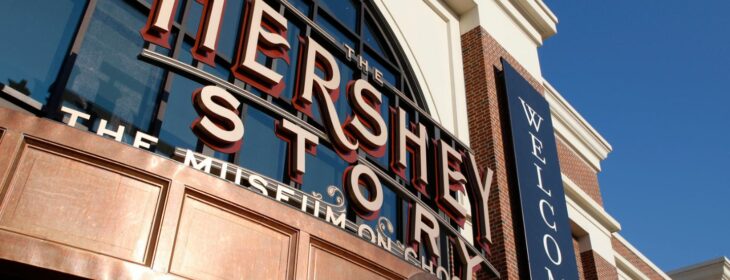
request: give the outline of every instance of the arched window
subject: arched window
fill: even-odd
[[[126,126],[123,142],[131,143],[137,130],[160,138],[152,151],[171,158],[178,148],[193,150],[246,168],[305,192],[325,194],[331,185],[341,189],[342,175],[349,164],[334,151],[331,144],[321,140],[315,156],[306,154],[307,171],[299,184],[286,177],[287,143],[274,133],[275,123],[284,115],[299,119],[324,133],[321,117],[316,112],[311,118],[300,112],[291,104],[298,70],[296,65],[305,38],[312,37],[335,56],[342,77],[340,87],[343,91],[350,80],[365,78],[382,93],[381,114],[389,127],[392,108],[404,109],[408,121],[425,125],[430,138],[443,140],[450,145],[468,149],[428,115],[422,91],[403,50],[372,0],[264,0],[287,19],[287,32],[289,63],[259,55],[258,61],[282,75],[285,86],[279,97],[275,98],[236,78],[230,71],[235,59],[246,7],[251,1],[227,0],[213,66],[195,60],[191,54],[196,39],[203,7],[197,0],[178,0],[168,49],[144,41],[139,32],[145,26],[153,0],[59,0],[54,2],[59,8],[55,17],[33,23],[29,28],[45,29],[66,26],[56,37],[37,39],[40,45],[27,51],[43,51],[48,59],[35,68],[29,68],[27,79],[33,79],[28,95],[44,105],[36,114],[61,120],[59,109],[64,105],[93,115],[89,121],[81,121],[81,125],[96,132],[102,118],[108,120],[111,127]],[[231,86],[248,96],[241,98],[240,116],[246,129],[241,148],[234,153],[223,154],[205,146],[190,129],[191,123],[199,116],[192,105],[190,94],[213,81]],[[411,168],[409,163],[403,178],[390,170],[390,151],[386,148],[383,156],[358,155],[389,176],[384,182],[384,205],[379,216],[388,218],[394,226],[393,238],[403,242],[409,205],[418,200],[425,202],[447,222],[447,217],[435,206],[433,188],[422,194],[411,187]],[[5,73],[24,73],[15,66],[25,63],[10,56],[13,52],[0,52],[0,61],[12,61],[0,64],[0,78],[20,79]],[[377,69],[382,73],[384,84],[376,83],[373,73],[359,68],[357,60],[347,60],[348,47],[369,62],[369,69]],[[352,113],[346,97],[335,101],[338,115],[343,122]],[[377,221],[363,221],[350,212],[348,220],[376,226]],[[428,170],[437,170],[433,160],[428,160]],[[436,182],[435,172],[429,172],[428,181]],[[433,145],[428,146],[428,155],[435,154]],[[26,41],[26,34],[15,35]],[[25,1],[10,1],[21,6]],[[15,20],[2,17],[1,22]]]

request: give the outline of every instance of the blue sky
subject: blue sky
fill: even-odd
[[[623,236],[661,268],[666,271],[719,256],[730,256],[730,15],[730,0],[687,1],[683,0],[617,0],[607,1],[587,0],[583,1],[546,1],[559,19],[558,34],[546,41],[540,52],[543,76],[612,144],[614,150],[603,163],[599,180],[607,211],[621,223]]]

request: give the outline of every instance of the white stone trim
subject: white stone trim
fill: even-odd
[[[634,254],[639,257],[639,259],[645,263],[662,277],[667,280],[671,280],[671,279],[668,275],[645,256],[618,233],[614,233],[614,238],[615,238],[619,241]]]
[[[596,202],[570,179],[565,174],[561,174],[566,196],[568,198],[573,202],[581,209],[585,211],[594,219],[599,222],[602,227],[606,229],[610,233],[614,233],[621,230],[621,225]]]
[[[558,18],[542,0],[485,0],[495,2],[510,17],[538,46],[542,45],[543,41],[557,33],[557,28]],[[479,9],[473,9],[480,4],[473,0],[443,0],[454,12],[461,16]],[[481,24],[481,20],[477,19],[480,16],[478,12],[470,16],[476,16],[477,20],[469,20],[468,24],[462,25],[462,34]]]
[[[556,134],[566,141],[583,159],[597,171],[601,171],[600,162],[605,159],[612,149],[611,145],[563,98],[556,89],[546,81],[542,81],[545,88],[545,97],[549,104],[554,127]]]
[[[668,272],[673,278],[682,280],[707,279],[730,280],[730,260],[725,257],[720,257],[678,269]]]
[[[509,0],[526,18],[541,36],[541,39],[544,40],[552,36],[557,33],[557,26],[558,20],[554,13],[546,6],[542,0]]]
[[[430,12],[443,20],[447,39],[448,63],[447,67],[448,77],[443,77],[449,84],[448,92],[433,89],[433,85],[444,82],[433,79],[427,79],[428,73],[428,65],[422,62],[428,58],[417,59],[417,53],[415,49],[423,45],[415,46],[408,40],[403,28],[408,28],[393,15],[398,10],[393,10],[393,6],[389,4],[390,0],[375,0],[374,2],[394,34],[414,72],[418,85],[423,91],[426,104],[432,118],[441,124],[443,128],[449,131],[463,143],[469,145],[469,133],[466,109],[466,96],[462,57],[459,14],[455,13],[448,4],[438,0],[421,0],[418,4],[429,8]],[[452,104],[448,108],[436,105],[440,102],[446,99]],[[428,30],[420,30],[427,34]]]
[[[614,257],[615,253],[611,244],[612,233],[605,228],[600,222],[575,203],[572,199],[566,197],[567,212],[571,223],[571,231],[578,240],[579,252],[593,251],[614,266]]]
[[[522,29],[537,46],[541,46],[543,43],[543,38],[537,28],[530,23],[530,22],[510,0],[492,0],[497,3],[500,8]]]
[[[621,270],[624,274],[628,275],[631,279],[640,280],[647,280],[651,279],[644,274],[637,268],[622,256],[619,253],[614,254],[615,262],[617,269]]]

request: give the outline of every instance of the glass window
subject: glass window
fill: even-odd
[[[197,146],[198,140],[190,127],[198,115],[192,104],[192,93],[196,90],[203,87],[201,84],[179,75],[173,75],[170,91],[167,101],[164,117],[159,135],[158,151],[169,156],[173,154],[176,147],[185,148],[195,151]]]
[[[320,16],[316,18],[315,23],[323,29],[323,30],[336,39],[339,44],[346,44],[354,48],[357,46],[354,40],[347,34],[338,28],[332,21],[328,16]],[[323,43],[325,41],[319,41]]]
[[[0,11],[0,33],[4,41],[0,44],[0,82],[9,86],[45,104],[49,95],[49,89],[54,82],[72,42],[73,37],[86,5],[86,0],[58,0],[52,1],[30,0],[5,0]]]
[[[357,217],[357,223],[369,225],[377,234],[378,226],[378,221],[380,217],[385,217],[392,224],[394,231],[391,235],[387,230],[383,232],[393,240],[394,244],[396,240],[404,241],[398,237],[398,232],[403,230],[399,223],[398,212],[398,197],[391,187],[381,180],[383,192],[383,204],[379,212],[379,216],[370,221]],[[364,194],[367,194],[367,191],[360,187]]]
[[[398,78],[397,74],[388,67],[387,67],[376,58],[367,51],[364,54],[364,58],[368,61],[370,68],[376,68],[383,73],[383,79],[393,86],[398,86]]]
[[[223,56],[230,60],[234,59],[234,51],[237,46],[237,37],[240,27],[240,19],[243,12],[243,0],[226,0],[220,32],[218,38],[217,50],[218,54]],[[203,10],[203,6],[195,0],[191,5],[190,11],[186,13],[188,18],[186,24],[186,33],[196,37],[198,31],[200,20]]]
[[[201,63],[203,67],[202,68],[204,71],[220,78],[227,81],[230,75],[230,70],[226,67],[222,65],[219,63],[215,63],[215,67],[209,66],[211,65],[203,64]]]
[[[284,182],[287,152],[287,143],[276,136],[275,131],[275,119],[263,112],[253,106],[247,106],[246,109],[244,140],[240,152],[238,165],[242,166],[276,180]]]
[[[192,35],[194,37],[196,37],[200,21],[202,15],[203,9],[203,5],[196,1],[192,1],[189,7],[189,11],[185,12],[185,33]],[[225,12],[223,16],[225,18],[226,14]]]
[[[340,82],[339,91],[337,96],[337,100],[334,100],[334,106],[338,115],[340,122],[344,123],[347,118],[352,114],[352,110],[347,100],[346,94],[347,84],[356,78],[360,78],[358,73],[355,77],[355,70],[347,64],[338,59],[338,68],[340,72]],[[314,120],[319,124],[323,124],[321,116],[318,98],[315,97],[311,107]],[[325,75],[321,71],[317,71],[317,75],[321,77]]]
[[[159,67],[137,59],[144,43],[138,29],[145,25],[147,17],[123,2],[108,0],[99,0],[82,46],[63,95],[64,104],[77,108],[90,114],[107,119],[113,124],[119,124],[127,126],[124,142],[131,142],[133,133],[139,130],[148,131],[156,108],[156,101],[163,73]]]
[[[358,10],[357,5],[350,0],[322,0],[324,1],[319,1],[319,5],[325,9],[329,14],[334,16],[342,23],[348,28],[354,32],[358,21]]]
[[[330,148],[320,143],[317,147],[316,156],[306,153],[306,171],[303,177],[303,183],[301,190],[307,193],[317,192],[323,195],[326,201],[334,204],[334,199],[330,199],[327,195],[327,187],[333,185],[342,191],[342,177],[345,170],[349,164],[343,160]],[[347,203],[347,198],[344,202]]]
[[[281,74],[283,77],[284,88],[281,93],[280,98],[289,102],[290,102],[294,94],[294,90],[296,86],[297,68],[298,57],[300,49],[300,39],[301,29],[297,23],[289,19],[287,29],[287,40],[290,44],[290,48],[288,52],[290,64],[287,64],[283,59],[276,59],[274,62],[276,72]]]
[[[363,38],[366,44],[375,52],[381,55],[382,57],[390,59],[392,57],[388,51],[387,52],[387,47],[382,37],[376,35],[378,30],[375,24],[371,21],[369,16],[363,28]]]
[[[290,3],[303,14],[309,17],[311,8],[311,6],[308,0],[289,0],[289,4]]]

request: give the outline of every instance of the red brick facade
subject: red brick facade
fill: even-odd
[[[584,264],[583,263],[580,251],[580,248],[578,240],[574,237],[573,236],[573,241],[574,251],[576,258],[576,264],[577,264],[579,280],[585,280]]]
[[[500,58],[506,59],[540,92],[544,91],[540,83],[528,74],[526,70],[515,60],[480,26],[462,35],[462,46],[466,91],[468,116],[470,131],[470,140],[477,159],[480,165],[487,166],[495,171],[495,181],[489,203],[499,207],[493,207],[489,217],[492,222],[493,246],[490,260],[500,272],[502,279],[521,279],[518,253],[521,245],[516,237],[522,236],[519,226],[515,221],[513,205],[517,205],[515,195],[508,187],[508,175],[506,167],[505,151],[500,111],[504,113],[504,101],[498,96],[497,71],[501,71],[502,65]]]
[[[501,104],[497,91],[496,71],[502,67],[500,57],[510,60],[521,73],[526,73],[493,38],[480,26],[462,35],[461,39],[464,65],[468,118],[470,130],[470,140],[478,162],[481,166],[487,166],[495,171],[494,181],[497,183],[492,187],[489,204],[499,206],[491,208],[490,217],[493,242],[490,261],[499,271],[503,279],[520,279],[519,269],[518,265],[516,232],[515,228],[517,224],[513,218],[512,200],[514,196],[508,186],[508,176],[505,160],[505,151],[500,113],[501,109],[505,104]]]
[[[527,279],[527,268],[522,255],[524,251],[522,239],[523,231],[517,207],[519,200],[516,194],[509,189],[508,163],[510,156],[506,151],[504,130],[506,106],[505,101],[498,93],[501,82],[497,75],[502,69],[501,59],[508,61],[539,92],[545,92],[542,84],[528,73],[502,46],[481,27],[476,27],[461,36],[468,118],[471,144],[479,164],[495,170],[494,184],[491,191],[489,204],[492,205],[490,216],[493,242],[489,259],[501,275],[501,279]],[[557,137],[557,149],[562,172],[599,204],[603,205],[596,170],[592,167],[561,139]],[[617,268],[594,251],[590,250],[581,253],[578,241],[574,237],[573,241],[578,267],[579,279],[618,279]],[[613,248],[652,279],[663,279],[659,274],[614,238]],[[478,274],[478,279],[489,279],[488,275],[483,272]]]
[[[620,255],[624,258],[648,277],[653,280],[665,279],[650,266],[643,261],[642,261],[640,257],[635,254],[628,248],[619,240],[613,237],[612,241],[612,245],[615,252]]]
[[[589,165],[566,144],[561,139],[556,137],[557,148],[561,171],[591,197],[595,201],[602,206],[603,204],[599,186],[597,174],[596,170]]]
[[[593,250],[589,250],[581,253],[582,265],[584,269],[583,275],[584,279],[589,280],[612,279],[618,279],[618,275],[616,267],[615,267]]]

